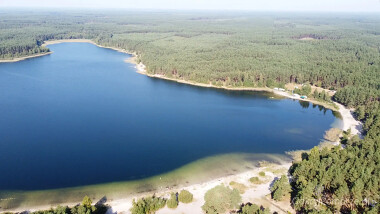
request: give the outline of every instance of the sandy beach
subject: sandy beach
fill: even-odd
[[[56,44],[68,42],[81,43],[89,43],[98,46],[98,47],[110,49],[120,52],[132,55],[132,57],[130,58],[134,59],[136,58],[136,54],[132,52],[130,52],[126,50],[118,48],[110,47],[100,45],[91,40],[87,39],[65,39],[61,40],[57,40],[45,41],[42,45],[42,46],[46,46]],[[127,62],[134,63],[134,61],[133,61],[129,61]]]
[[[28,59],[33,58],[39,57],[51,54],[54,52],[45,52],[47,53],[43,53],[30,56],[21,57],[7,60],[0,60],[0,63],[9,63],[16,62]]]
[[[163,196],[167,198],[169,197],[171,192],[178,192],[184,189],[189,191],[193,194],[194,198],[193,202],[188,204],[180,203],[176,209],[170,209],[166,207],[158,211],[157,214],[176,214],[180,213],[187,214],[199,214],[203,213],[201,208],[204,203],[204,196],[207,191],[218,185],[223,184],[227,187],[232,180],[246,186],[245,193],[241,194],[243,203],[252,202],[260,204],[270,208],[272,211],[276,211],[279,213],[287,213],[287,211],[294,213],[294,212],[289,203],[286,207],[281,203],[275,203],[269,199],[270,192],[269,188],[272,181],[280,176],[287,173],[286,172],[292,163],[284,163],[278,164],[269,164],[265,166],[242,173],[212,180],[204,183],[192,185],[186,187],[164,191],[156,194],[156,196]],[[109,214],[114,213],[123,213],[128,214],[130,209],[132,206],[132,200],[139,198],[131,197],[128,198],[112,201],[108,203],[112,208],[108,212]],[[253,184],[248,180],[252,177],[259,177],[262,182],[261,184]],[[259,176],[259,172],[265,172],[265,177]]]
[[[96,45],[97,45],[96,43],[91,40],[87,39],[64,39],[60,40],[50,40],[46,41],[41,45],[43,46],[47,46],[49,45],[62,43],[67,42],[86,43],[90,43]]]

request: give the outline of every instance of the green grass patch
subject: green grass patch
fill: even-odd
[[[233,181],[232,180],[229,184],[232,188],[238,190],[240,194],[244,194],[246,189],[248,188],[243,184]]]

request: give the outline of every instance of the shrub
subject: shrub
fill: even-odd
[[[70,211],[69,207],[65,206],[58,206],[58,207],[54,209],[52,208],[49,210],[39,211],[31,212],[31,214],[66,214],[70,213]],[[11,213],[5,213],[8,214],[13,214]]]
[[[150,214],[154,213],[158,210],[166,206],[166,199],[158,197],[152,196],[149,197],[140,199],[136,202],[134,199],[132,203],[132,207],[130,210],[132,214]]]
[[[237,189],[238,190],[240,194],[244,194],[247,187],[243,184],[233,181],[232,180],[229,184],[233,189]]]
[[[238,212],[238,213],[245,214],[270,214],[270,210],[263,207],[261,206],[260,208],[259,206],[255,204],[247,203],[248,204],[243,204]]]
[[[233,189],[233,190],[223,185],[219,185],[207,191],[204,197],[205,201],[205,203],[202,207],[203,211],[209,214],[225,213],[228,210],[233,209],[237,209],[239,206],[240,201],[241,203],[241,197],[238,191],[239,190]]]
[[[267,176],[266,175],[265,172],[261,171],[260,173],[259,171],[259,175],[263,177]]]
[[[83,199],[82,204],[74,206],[75,207],[70,208],[67,206],[59,206],[55,208],[56,209],[52,208],[49,210],[43,210],[39,211],[31,212],[31,214],[105,214],[107,211],[109,207],[105,205],[101,204],[97,204],[94,206],[90,205],[92,204],[92,200],[87,196],[86,195]]]
[[[286,175],[282,175],[280,179],[276,180],[273,185],[270,189],[271,191],[272,199],[279,201],[281,200],[291,192],[291,187],[289,183],[288,179]]]
[[[92,206],[92,200],[87,196],[85,196],[82,201],[82,204],[74,207],[70,210],[72,214],[89,214],[93,213],[97,210],[95,206]]]
[[[179,194],[178,199],[180,202],[185,203],[191,203],[193,200],[193,194],[186,190],[182,190]]]
[[[260,183],[260,179],[257,177],[252,177],[248,180],[252,183],[255,184],[259,184]]]
[[[333,128],[329,129],[329,130],[325,132],[324,138],[329,141],[334,142],[338,141],[339,139],[339,137],[342,132],[340,129],[336,128]]]
[[[71,213],[74,214],[90,214],[95,212],[96,208],[94,206],[88,207],[81,205],[77,206],[76,206],[72,208],[71,209]]]
[[[92,206],[92,201],[87,195],[83,198],[82,202],[82,206],[87,207],[88,208]]]
[[[167,202],[167,207],[173,209],[177,208],[178,206],[177,195],[173,193],[172,193],[170,198]]]

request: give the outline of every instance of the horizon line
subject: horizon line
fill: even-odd
[[[0,10],[3,9],[24,9],[53,10],[93,10],[102,11],[117,10],[121,11],[125,10],[132,11],[177,11],[181,12],[185,11],[192,12],[190,11],[203,12],[208,12],[206,11],[215,12],[227,12],[225,11],[232,12],[279,12],[300,13],[304,12],[323,13],[376,13],[380,12],[380,10],[378,11],[361,10],[357,11],[347,10],[276,10],[254,9],[211,9],[189,8],[126,8],[128,7],[123,8],[109,7],[105,8],[97,7],[52,7],[48,6],[44,7],[36,6],[27,7],[13,6],[0,6]]]

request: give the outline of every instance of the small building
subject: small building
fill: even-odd
[[[285,89],[281,88],[277,89],[280,91],[283,91],[284,93]]]
[[[280,90],[278,88],[274,88],[274,90]]]
[[[301,96],[302,99],[307,99],[307,96]]]
[[[300,95],[298,94],[293,94],[293,97],[298,98],[300,98]]]

